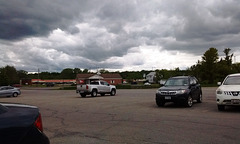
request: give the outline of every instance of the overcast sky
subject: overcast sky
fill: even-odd
[[[8,65],[13,66],[18,70],[25,70],[29,72],[39,71],[59,72],[66,68],[77,68],[93,70],[98,68],[113,71],[119,70],[121,71],[167,69],[174,69],[178,67],[181,69],[185,69],[197,63],[205,52],[211,47],[217,48],[220,56],[224,56],[223,50],[230,47],[235,56],[233,62],[240,62],[240,0],[134,0],[0,0],[0,68]]]

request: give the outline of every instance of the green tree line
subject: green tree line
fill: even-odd
[[[202,60],[197,62],[198,63],[190,67],[187,71],[191,74],[197,77],[202,83],[207,84],[214,84],[219,81],[222,81],[228,74],[235,73],[239,73],[240,71],[240,63],[237,63],[233,64],[233,60],[232,59],[234,54],[232,53],[231,55],[231,49],[229,48],[225,48],[223,52],[224,52],[225,55],[224,58],[219,59],[218,49],[217,51],[217,49],[212,47],[213,48],[209,48],[204,54],[203,53]]]
[[[202,59],[197,62],[197,63],[186,70],[180,70],[179,68],[173,69],[175,70],[159,69],[155,70],[156,74],[155,81],[157,82],[162,79],[168,79],[169,77],[183,75],[191,75],[195,76],[199,79],[201,83],[206,84],[215,84],[219,81],[222,81],[228,74],[240,72],[240,63],[233,64],[233,58],[234,54],[232,53],[230,48],[227,48],[223,51],[225,55],[224,57],[219,59],[218,49],[211,47],[203,54]],[[41,72],[33,74],[28,74],[28,72],[23,70],[16,70],[15,67],[7,65],[7,66],[0,68],[0,85],[11,85],[19,83],[20,79],[75,79],[77,74],[82,73],[92,73],[88,69],[70,68],[63,69],[61,72]],[[125,71],[121,72],[117,71],[113,73],[119,73],[122,77],[122,78],[128,80],[126,81],[131,82],[134,80],[139,79],[143,79],[143,77],[152,71],[143,70],[141,71]],[[111,73],[104,69],[99,70],[100,73]]]

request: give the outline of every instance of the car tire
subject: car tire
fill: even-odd
[[[13,97],[17,97],[18,95],[19,94],[15,92],[12,94]]]
[[[96,97],[97,95],[97,90],[93,89],[95,90],[92,90],[91,95],[92,97]]]
[[[84,93],[79,94],[82,96],[80,97],[86,97],[86,94]]]
[[[202,103],[202,94],[199,94],[199,96],[197,100],[198,103]]]
[[[166,104],[165,103],[164,101],[156,100],[156,103],[158,107],[162,107]]]
[[[225,110],[225,106],[223,105],[217,105],[218,107],[219,112],[220,111],[224,111]]]
[[[188,107],[192,107],[193,103],[193,101],[192,96],[189,95],[185,103],[186,106]]]
[[[112,89],[110,95],[113,96],[116,94],[116,90],[114,89]]]

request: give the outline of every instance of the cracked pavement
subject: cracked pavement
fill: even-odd
[[[21,103],[38,106],[41,112],[43,122],[44,132],[49,138],[52,144],[136,144],[134,143],[142,144],[199,143],[238,143],[240,139],[240,123],[239,108],[230,108],[223,112],[218,112],[215,100],[215,92],[216,88],[203,88],[203,103],[194,103],[193,108],[186,108],[181,106],[177,106],[171,103],[162,108],[158,108],[155,103],[155,95],[156,89],[132,90],[118,90],[116,96],[102,96],[81,98],[74,90],[59,90],[22,88],[22,95],[16,98],[0,98],[0,102],[6,102]]]

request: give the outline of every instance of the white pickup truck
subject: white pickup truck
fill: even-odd
[[[78,84],[77,86],[77,90],[75,91],[81,95],[81,97],[87,97],[85,96],[91,94],[92,97],[96,97],[98,93],[102,95],[100,96],[104,96],[106,94],[111,94],[109,95],[114,96],[116,93],[116,87],[113,85],[111,85],[104,81],[100,80],[94,80],[96,81],[92,81],[88,84]]]

